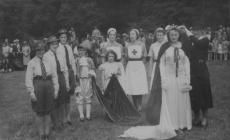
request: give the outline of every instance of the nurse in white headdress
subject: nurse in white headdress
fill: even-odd
[[[151,79],[150,84],[150,89],[151,87],[154,76],[155,72],[155,65],[158,57],[158,53],[162,45],[167,42],[167,39],[165,39],[166,35],[165,34],[165,30],[162,28],[157,28],[154,34],[154,38],[156,42],[155,42],[152,44],[151,44],[148,55],[150,58],[150,75]]]
[[[144,61],[147,55],[147,50],[146,52],[145,44],[140,41],[138,41],[139,33],[140,32],[136,29],[132,29],[130,32],[130,38],[131,42],[127,44],[127,53],[128,61],[126,69],[126,73],[127,77],[129,91],[128,94],[131,95],[132,95],[134,105],[138,110],[139,111],[141,110],[142,102],[142,95],[144,95],[148,93],[148,87],[146,69],[144,63]]]

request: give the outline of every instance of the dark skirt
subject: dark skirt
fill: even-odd
[[[63,73],[58,73],[58,77],[59,89],[58,98],[56,100],[56,106],[58,107],[63,104],[67,102],[69,102],[69,95],[67,94],[66,85],[65,78]]]
[[[192,89],[190,93],[191,104],[192,106],[193,111],[207,110],[208,109],[213,107],[213,104],[212,95],[210,82],[209,75],[208,67],[207,67],[206,63],[199,63],[201,64],[197,64],[196,67],[195,71],[194,71],[191,66],[191,81]],[[193,66],[195,65],[190,65]]]
[[[135,124],[139,122],[141,116],[140,115],[138,111],[137,111],[129,100],[124,91],[119,83],[119,82],[115,76],[112,76],[112,77],[105,91],[104,95],[102,95],[102,93],[100,89],[96,84],[95,79],[91,80],[93,81],[93,90],[97,97],[100,103],[103,107],[105,111],[107,116],[110,120],[110,121],[121,124]]]
[[[37,99],[37,101],[32,101],[32,108],[37,114],[37,115],[41,116],[48,115],[52,110],[55,106],[54,97],[54,91],[53,84],[51,80],[33,80],[34,88],[35,95]]]

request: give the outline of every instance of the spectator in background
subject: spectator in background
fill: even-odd
[[[75,44],[73,47],[73,52],[75,60],[77,58],[79,54],[78,51],[78,45]]]
[[[124,40],[124,44],[126,47],[129,41],[129,37],[128,34],[124,33],[122,35],[123,42]]]
[[[222,42],[223,56],[223,60],[226,61],[227,61],[228,57],[228,53],[229,41],[227,39],[227,35],[225,38],[224,36]]]
[[[5,42],[3,45],[2,50],[3,59],[2,60],[3,68],[3,72],[10,72],[13,70],[10,68],[9,57],[10,53],[12,53],[12,51],[9,45],[7,45],[9,44]]]
[[[153,33],[149,33],[147,38],[146,39],[146,44],[145,42],[147,52],[149,52],[149,51],[151,44],[152,44],[157,40],[154,40],[154,34]]]
[[[15,71],[16,70],[23,70],[24,68],[22,60],[23,55],[22,52],[21,46],[19,42],[19,39],[15,39],[14,41],[13,48],[13,62],[12,60]]]
[[[230,41],[230,27],[227,27],[226,30],[227,36],[227,40]]]
[[[27,65],[31,58],[30,57],[31,49],[27,41],[24,41],[23,44],[22,48],[23,58],[23,64],[26,70],[27,66]]]
[[[219,41],[217,50],[218,52],[219,58],[221,62],[222,65],[224,58],[224,56],[223,45],[221,41],[220,43]]]

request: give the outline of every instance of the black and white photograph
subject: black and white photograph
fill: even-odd
[[[0,0],[0,140],[230,140],[230,135],[230,8],[230,0]]]

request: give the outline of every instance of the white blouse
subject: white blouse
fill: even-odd
[[[28,64],[27,68],[25,81],[26,87],[29,93],[34,93],[34,88],[33,81],[34,77],[38,76],[42,76],[41,66],[40,63],[41,59],[36,56],[28,63]],[[55,93],[58,93],[59,88],[58,79],[57,75],[56,70],[54,70],[50,64],[50,61],[44,60],[44,59],[42,60],[45,67],[46,73],[47,76],[51,76],[52,78],[52,80],[54,88]]]

